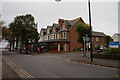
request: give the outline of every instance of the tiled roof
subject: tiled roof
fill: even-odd
[[[120,36],[120,34],[118,33],[114,33],[119,36]]]
[[[68,20],[60,19],[64,21],[64,23],[68,26],[68,30],[69,29],[77,23],[81,18],[80,16],[79,18],[77,18],[73,20]]]
[[[40,29],[44,31],[42,32],[47,32],[47,29],[46,28],[42,28]]]
[[[106,35],[102,32],[98,32],[94,31],[92,32],[92,36],[97,36],[104,37]]]
[[[49,27],[50,29],[51,30],[52,30],[52,26],[51,26],[47,26],[47,29]]]
[[[55,26],[58,32],[59,29],[60,31],[60,25],[55,23],[53,23],[53,26]]]

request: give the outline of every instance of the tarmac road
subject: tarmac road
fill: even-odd
[[[73,56],[82,56],[82,54],[77,54],[79,53],[73,54],[56,54],[52,55],[54,54],[38,55],[32,55],[20,54],[13,52],[3,52],[4,57],[5,56],[13,62],[15,63],[31,75],[35,78],[115,78],[115,77],[118,73],[118,69],[115,69],[103,67],[90,65],[77,63],[69,62],[68,59],[69,58]]]

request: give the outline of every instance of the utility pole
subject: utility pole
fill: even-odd
[[[90,0],[88,0],[89,13],[89,18],[90,30],[90,46],[91,50],[90,48],[91,52],[90,56],[91,58],[91,62],[93,62],[93,55],[92,42],[92,34],[91,21],[91,17],[90,4]]]

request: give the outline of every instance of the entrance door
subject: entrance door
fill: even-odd
[[[64,44],[60,44],[60,51],[63,51],[64,49]]]

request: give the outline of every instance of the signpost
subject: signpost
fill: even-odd
[[[90,41],[90,39],[91,38],[87,37],[87,33],[85,38],[85,36],[83,36],[84,48],[83,58],[84,57],[86,56],[86,48],[88,53],[88,41]]]

